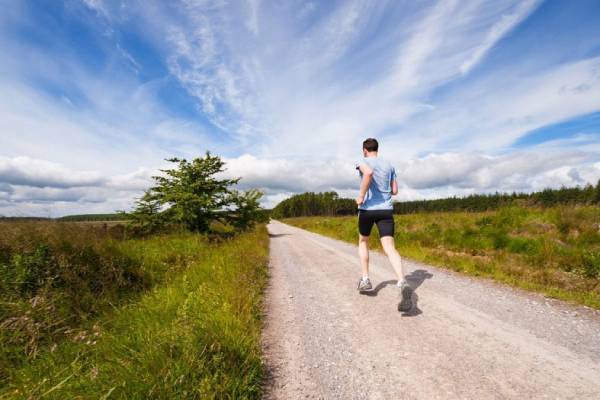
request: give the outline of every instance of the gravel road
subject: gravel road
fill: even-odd
[[[414,288],[417,305],[411,312],[404,314],[397,312],[398,292],[393,272],[384,255],[371,253],[371,277],[375,287],[370,295],[361,295],[354,289],[360,275],[356,246],[328,238],[274,221],[269,226],[271,241],[270,283],[266,300],[266,316],[263,343],[267,373],[266,399],[570,399],[600,399],[600,312],[583,307],[574,306],[481,279],[474,279],[404,259],[406,278]]]

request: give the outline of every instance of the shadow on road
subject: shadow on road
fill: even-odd
[[[412,298],[413,306],[410,311],[401,313],[403,317],[416,316],[423,313],[418,307],[418,296],[415,290],[427,279],[431,279],[434,274],[422,269],[412,271],[409,275],[404,276],[407,282],[413,290],[413,294]],[[388,280],[381,282],[372,289],[373,290],[360,292],[360,294],[373,297],[378,295],[380,290],[389,285],[396,285],[398,280]]]
[[[288,236],[292,234],[287,233],[275,234],[269,233],[269,237],[272,238],[276,238],[284,236]]]
[[[419,308],[418,305],[418,301],[419,297],[416,292],[413,292],[412,297],[412,307],[409,311],[405,312],[399,311],[400,312],[402,317],[409,317],[416,316],[422,314],[422,312]]]
[[[361,291],[359,292],[360,294],[373,297],[377,295],[380,290],[389,285],[396,285],[397,281],[398,280],[389,280],[381,282],[371,290],[365,291]]]
[[[421,269],[417,269],[412,272],[408,275],[405,278],[407,282],[413,289],[412,299],[413,307],[407,312],[402,312],[402,317],[407,317],[416,316],[422,314],[422,311],[418,307],[418,303],[419,297],[416,292],[416,289],[427,279],[431,279],[434,275],[426,270]]]
[[[433,274],[425,270],[421,269],[417,269],[412,272],[408,275],[405,276],[406,281],[408,282],[411,287],[415,290],[427,279],[433,278]]]

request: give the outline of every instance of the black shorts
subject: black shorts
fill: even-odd
[[[389,236],[394,236],[394,227],[393,210],[359,210],[358,219],[359,233],[363,236],[369,236],[371,232],[373,225],[377,225],[380,237]]]

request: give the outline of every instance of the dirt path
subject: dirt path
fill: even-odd
[[[269,226],[271,241],[271,281],[267,296],[267,314],[264,338],[265,360],[269,376],[266,399],[324,398],[330,399],[600,399],[600,312],[573,306],[483,280],[469,278],[410,261],[404,261],[411,285],[416,288],[417,308],[406,316],[397,311],[398,294],[392,269],[383,255],[371,253],[372,279],[376,287],[371,295],[359,295],[355,288],[359,273],[357,247],[273,221]]]

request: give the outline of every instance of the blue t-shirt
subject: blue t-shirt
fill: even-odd
[[[394,168],[390,163],[383,159],[378,157],[365,157],[355,164],[361,179],[363,174],[359,169],[359,165],[366,164],[373,170],[372,180],[370,184],[363,203],[359,207],[360,210],[393,210],[392,193],[392,183],[396,178],[396,173]]]

